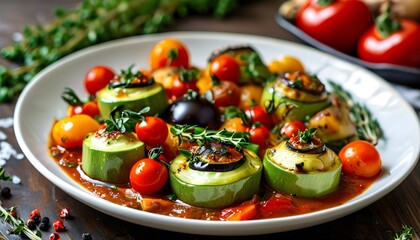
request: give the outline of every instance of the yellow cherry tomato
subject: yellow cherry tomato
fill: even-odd
[[[239,107],[244,109],[254,105],[254,103],[255,103],[259,104],[261,97],[263,89],[263,87],[259,85],[251,84],[248,84],[240,86],[240,100]]]
[[[100,124],[90,116],[83,114],[79,114],[70,117],[66,117],[56,122],[53,127],[52,132],[52,136],[55,143],[65,148],[69,148],[82,147],[83,140],[88,133],[96,130],[100,128]]]
[[[295,57],[291,56],[285,56],[281,59],[277,60],[273,60],[268,66],[270,72],[277,73],[287,72],[294,71],[304,71],[304,67],[300,60]]]

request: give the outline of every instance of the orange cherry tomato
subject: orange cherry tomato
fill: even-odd
[[[52,132],[52,136],[55,143],[65,148],[69,148],[82,147],[83,141],[86,135],[90,132],[98,130],[100,128],[100,124],[95,120],[91,117],[85,114],[79,114],[71,117],[66,117],[56,122],[53,127]]]
[[[378,151],[372,143],[362,140],[357,140],[347,144],[341,149],[339,153],[339,157],[342,162],[342,168],[343,172],[350,175],[354,175],[362,177],[372,177],[377,175],[381,170],[382,163],[381,158]]]
[[[280,59],[276,60],[273,60],[268,66],[270,72],[281,73],[285,72],[300,71],[304,71],[304,67],[300,60],[299,59],[292,56],[285,56]]]
[[[156,44],[153,48],[149,59],[152,72],[159,68],[167,66],[182,67],[188,70],[189,66],[189,55],[188,51],[186,47],[183,43],[178,40],[169,38],[161,41]]]

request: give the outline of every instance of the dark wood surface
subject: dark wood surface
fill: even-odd
[[[26,220],[31,210],[38,208],[43,216],[47,216],[52,220],[57,219],[60,208],[68,207],[75,218],[65,221],[68,231],[60,233],[61,239],[81,239],[83,233],[90,233],[94,239],[145,239],[147,234],[147,239],[200,239],[213,237],[193,235],[159,230],[141,226],[118,219],[99,212],[76,200],[52,184],[35,169],[26,158],[19,160],[12,157],[5,165],[6,171],[9,175],[18,175],[22,181],[19,186],[8,182],[2,182],[2,187],[9,186],[12,191],[12,197],[8,199],[1,199],[4,207],[17,206],[19,215]],[[420,234],[420,163],[415,168],[407,178],[398,187],[381,199],[358,211],[334,221],[303,229],[287,232],[259,236],[239,237],[228,237],[235,239],[252,239],[256,238],[273,239],[394,239],[395,233],[400,232],[403,224],[410,226],[414,229],[414,239],[418,239]],[[281,1],[272,0],[252,1],[252,2],[240,7],[236,13],[226,20],[218,20],[208,16],[194,16],[178,20],[171,26],[165,29],[169,31],[215,31],[253,34],[278,38],[298,42],[302,42],[274,22],[274,16],[279,6]],[[52,18],[54,8],[59,7],[71,8],[81,1],[73,0],[0,0],[0,48],[5,47],[12,42],[13,33],[21,31],[25,24],[45,23]],[[16,101],[0,104],[0,119],[12,118]],[[6,128],[0,127],[0,131],[6,134],[6,139],[0,141],[9,143],[20,153],[12,127]],[[0,231],[10,238],[7,234],[7,227],[0,223]],[[53,229],[43,233],[43,239],[47,239]],[[2,64],[6,63],[0,60]]]

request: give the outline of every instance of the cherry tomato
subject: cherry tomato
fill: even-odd
[[[259,102],[260,101],[263,89],[264,88],[260,85],[252,84],[248,84],[244,85],[240,85],[240,92],[241,93],[239,107],[244,109],[247,108],[251,107],[255,102]]]
[[[80,106],[69,106],[68,110],[67,111],[67,116],[73,116],[79,114],[84,114],[94,117],[100,114],[100,112],[96,101],[89,101]]]
[[[263,125],[269,129],[271,129],[274,125],[272,116],[266,112],[266,109],[262,106],[251,106],[251,107],[244,109],[245,113],[252,123],[260,122]]]
[[[69,148],[82,147],[83,141],[86,135],[90,132],[98,130],[100,128],[100,124],[90,116],[83,114],[79,114],[71,117],[66,117],[56,122],[53,127],[52,132],[52,136],[55,143],[65,148]]]
[[[178,68],[183,67],[188,70],[189,66],[189,55],[188,51],[186,47],[183,43],[178,40],[169,38],[163,40],[159,42],[154,46],[150,55],[150,60],[151,70],[154,71],[159,68],[167,66],[173,66]]]
[[[304,71],[304,67],[300,60],[295,57],[291,56],[283,56],[281,59],[272,61],[268,66],[270,72],[281,73],[285,72]]]
[[[188,92],[189,89],[193,90],[198,92],[199,90],[197,86],[197,80],[186,81],[181,79],[179,76],[178,76],[173,79],[172,86],[168,89],[166,89],[168,98],[172,100],[175,100],[181,97]]]
[[[372,18],[371,13],[368,7],[363,1],[355,0],[333,0],[321,6],[319,0],[308,0],[299,10],[296,17],[296,25],[303,31],[317,40],[339,51],[346,53],[352,53],[357,50],[357,45],[360,38],[370,26],[372,22]]]
[[[287,138],[292,138],[292,137],[297,135],[299,130],[300,131],[303,132],[307,128],[305,124],[299,121],[294,121],[290,122],[286,122],[281,129],[280,132],[281,135],[286,137]]]
[[[260,149],[264,149],[270,137],[270,131],[263,125],[259,125],[261,126],[253,126],[247,130],[250,132],[250,142],[256,144],[260,145]]]
[[[135,129],[137,136],[138,137],[140,141],[142,141],[147,145],[155,147],[155,146],[162,145],[165,141],[168,135],[168,128],[165,121],[158,117],[152,116],[146,116],[144,121],[138,122],[136,125]]]
[[[111,79],[113,79],[115,75],[114,71],[109,67],[104,65],[99,65],[90,69],[86,74],[84,80],[84,85],[86,89],[91,95],[95,95],[97,91],[98,91],[102,89],[107,86]]]
[[[133,189],[141,194],[154,194],[160,191],[166,183],[168,179],[168,170],[166,166],[162,163],[156,160],[149,158],[144,158],[135,163],[131,169],[129,178],[131,186]]]
[[[381,170],[381,159],[379,153],[375,147],[369,142],[362,140],[357,140],[347,144],[341,149],[339,153],[339,157],[342,162],[342,168],[343,172],[350,175],[354,175],[364,177],[372,177],[377,175]]]
[[[239,87],[235,83],[228,81],[221,81],[215,85],[210,89],[214,104],[216,108],[221,107],[234,106],[238,106],[238,105],[240,101],[240,91]]]
[[[235,82],[233,83],[238,83],[240,79],[240,66],[236,59],[228,55],[221,55],[212,60],[210,64],[210,75],[214,75],[221,80]]]
[[[387,36],[382,35],[378,30],[378,27],[372,26],[361,38],[359,43],[358,52],[360,59],[370,62],[379,63],[387,63],[412,67],[420,68],[420,49],[419,45],[420,33],[420,26],[417,22],[410,20],[400,20],[401,28],[391,33]]]

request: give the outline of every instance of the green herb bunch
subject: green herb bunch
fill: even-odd
[[[15,96],[22,91],[25,86],[39,71],[63,57],[83,48],[107,41],[130,36],[154,33],[161,31],[178,17],[184,17],[190,14],[211,14],[216,17],[224,17],[233,11],[238,4],[240,0],[85,0],[75,8],[67,11],[61,8],[56,10],[54,20],[48,24],[24,27],[23,38],[19,41],[0,50],[0,55],[20,66],[16,68],[10,68],[0,65],[0,102],[10,101]]]

